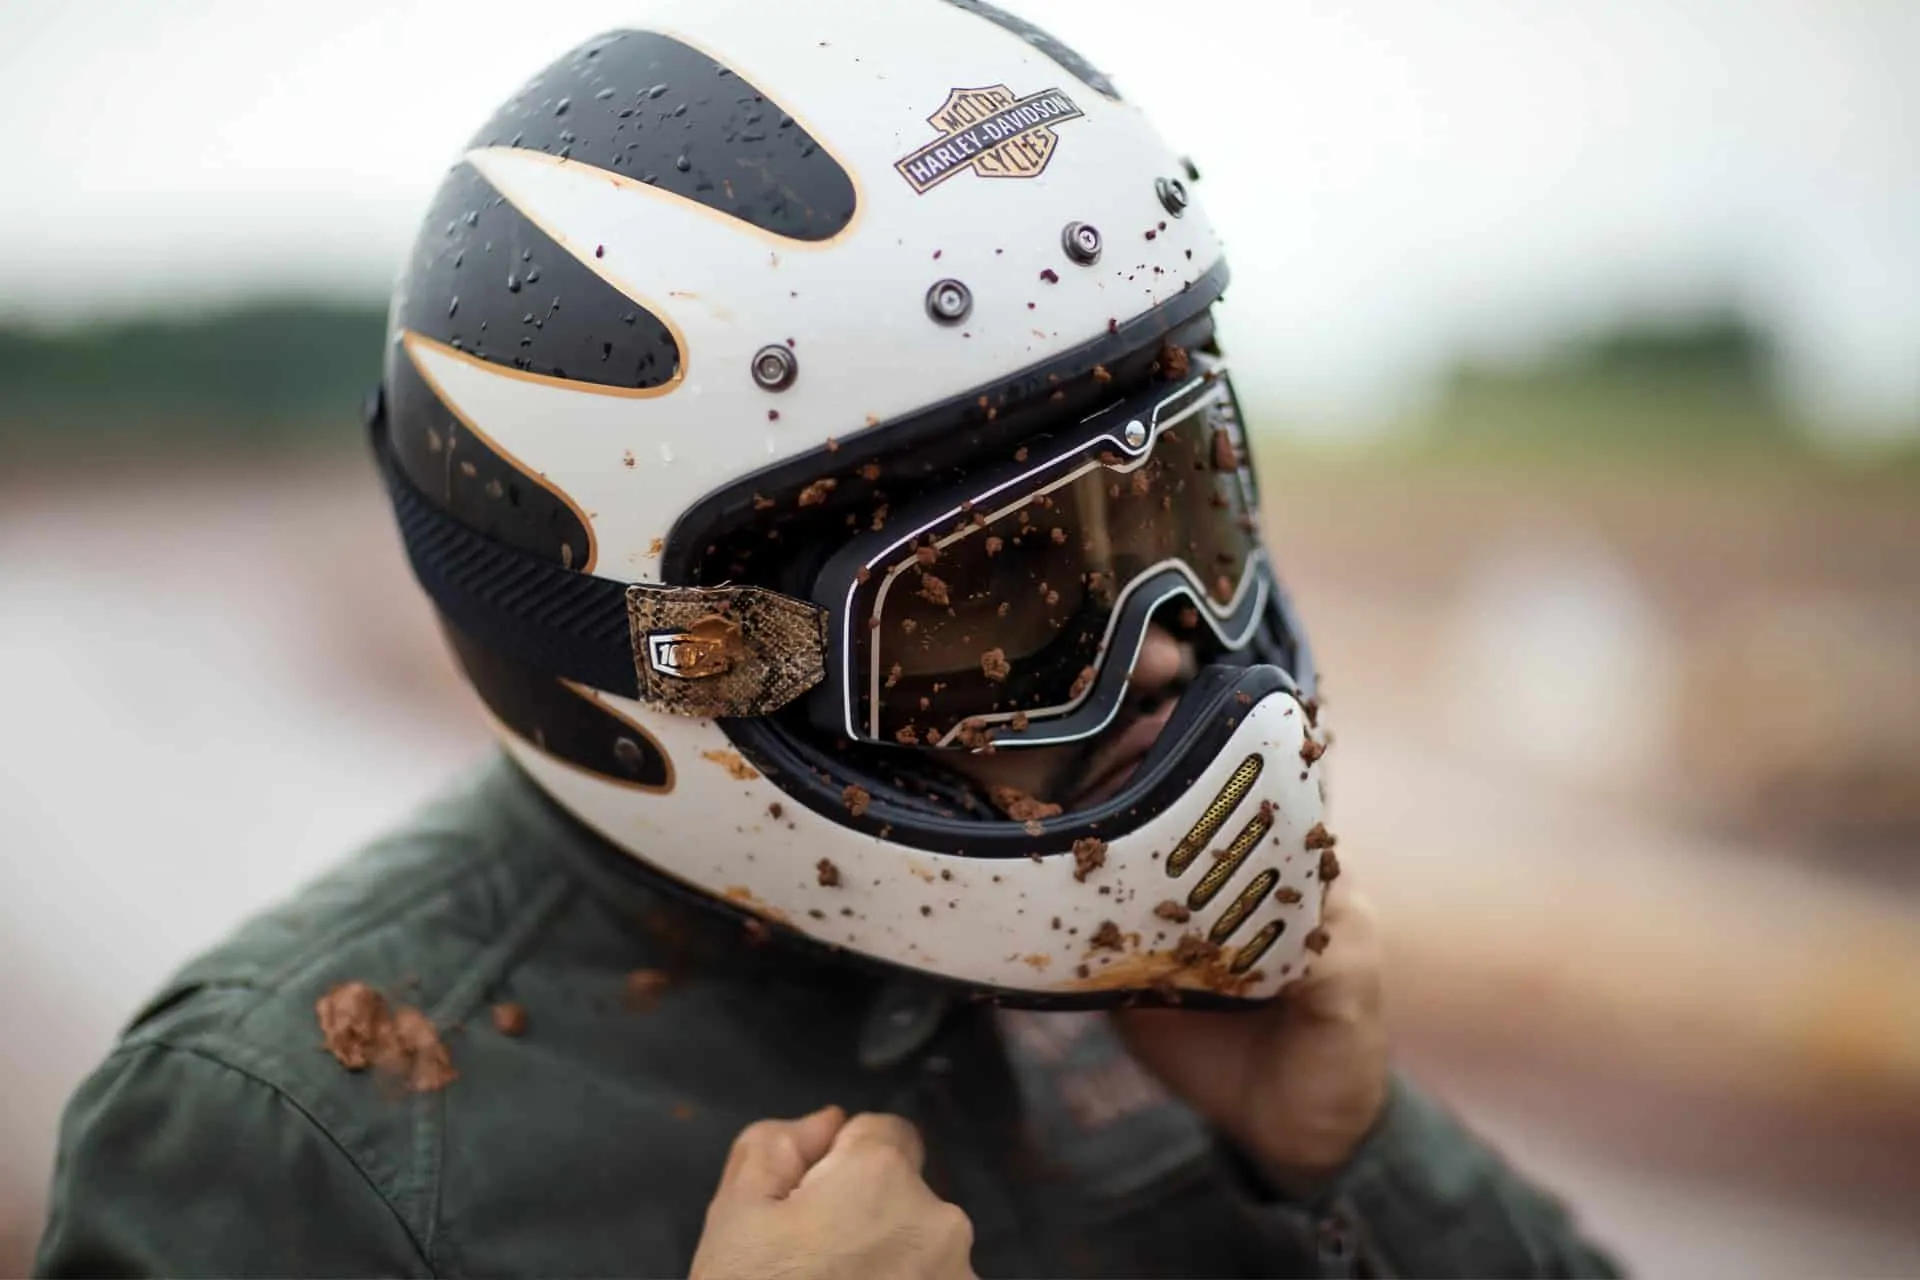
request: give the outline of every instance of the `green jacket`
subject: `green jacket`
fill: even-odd
[[[1609,1273],[1609,1261],[1578,1237],[1558,1203],[1521,1179],[1431,1102],[1400,1081],[1382,1123],[1321,1203],[1291,1204],[1127,1059],[1098,1015],[996,1012],[748,934],[737,920],[683,901],[560,813],[503,758],[400,830],[185,969],[144,1009],[66,1110],[38,1270],[49,1275],[685,1275],[730,1139],[755,1118],[799,1115],[826,1103],[908,1115],[926,1135],[929,1183],[972,1217],[981,1276],[1564,1275]],[[437,1091],[410,1091],[391,1073],[347,1070],[323,1047],[315,1001],[346,980],[365,981],[438,1025],[458,1078]],[[499,1029],[492,1009],[508,1001],[526,1011],[520,1035]]]

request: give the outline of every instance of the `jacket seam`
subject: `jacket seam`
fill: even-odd
[[[360,1177],[376,1200],[392,1217],[412,1246],[417,1260],[428,1273],[437,1277],[439,1273],[416,1233],[379,1183],[355,1156],[320,1119],[278,1084],[256,1072],[202,1048],[164,1040],[154,1040],[140,1048],[145,1049],[161,1049],[206,1062],[266,1090],[291,1112],[301,1117],[316,1135],[323,1139]]]

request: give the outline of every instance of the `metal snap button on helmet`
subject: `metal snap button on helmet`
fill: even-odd
[[[797,376],[797,360],[790,349],[781,344],[768,344],[755,353],[752,363],[752,375],[757,384],[768,391],[783,391],[793,384]]]
[[[955,279],[942,279],[934,283],[929,289],[926,296],[926,306],[929,314],[936,320],[946,324],[958,323],[970,313],[973,301],[971,292],[965,284]]]
[[[1082,265],[1091,265],[1099,260],[1102,248],[1102,239],[1098,230],[1090,224],[1075,221],[1067,223],[1062,232],[1063,249],[1071,260]]]

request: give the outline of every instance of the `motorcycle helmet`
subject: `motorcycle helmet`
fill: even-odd
[[[1272,997],[1310,963],[1332,859],[1322,815],[1311,657],[1261,534],[1252,463],[1214,313],[1228,281],[1222,247],[1192,193],[1197,176],[1105,76],[1056,39],[978,0],[688,0],[582,44],[534,78],[481,127],[441,184],[397,286],[371,436],[410,561],[504,747],[555,803],[658,876],[768,928],[1008,1003],[1068,1007],[1140,1002],[1239,1005]],[[1118,793],[1076,808],[969,777],[968,759],[1050,749],[1070,761],[1139,717],[1128,682],[1150,626],[1176,634],[1193,660],[1163,727]]]

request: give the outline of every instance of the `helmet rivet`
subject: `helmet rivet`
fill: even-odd
[[[969,314],[972,304],[972,295],[967,286],[955,279],[943,279],[933,283],[926,296],[926,307],[929,314],[936,321],[947,324],[957,323]]]
[[[1148,429],[1139,419],[1129,420],[1125,426],[1123,434],[1124,441],[1127,447],[1137,449],[1146,443],[1148,436]]]
[[[781,344],[770,344],[757,351],[752,359],[751,370],[754,381],[762,388],[771,391],[783,391],[792,385],[797,375],[797,361],[791,350]]]
[[[1062,246],[1069,259],[1080,265],[1092,265],[1100,258],[1103,241],[1098,230],[1090,224],[1074,220],[1065,225],[1062,232]]]
[[[1156,193],[1162,205],[1172,216],[1177,217],[1182,215],[1189,202],[1189,198],[1184,183],[1178,178],[1163,177],[1156,180],[1155,187]]]

